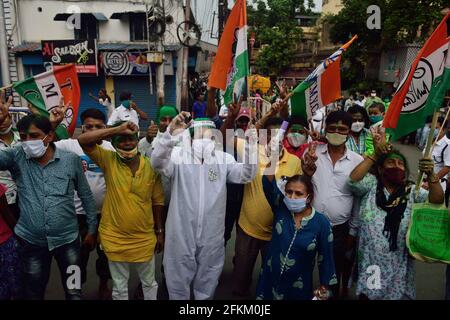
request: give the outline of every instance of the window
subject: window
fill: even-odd
[[[98,24],[96,18],[92,15],[82,15],[81,18],[81,28],[79,29],[75,28],[74,31],[76,40],[82,40],[87,39],[85,40],[97,39],[98,37]]]
[[[147,35],[147,31],[146,14],[144,13],[132,13],[134,14],[130,14],[129,18],[130,24],[130,40],[133,41],[145,41],[148,39]]]

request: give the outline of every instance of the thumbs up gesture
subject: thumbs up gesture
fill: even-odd
[[[158,132],[158,127],[154,122],[153,120],[152,120],[147,130],[147,140],[150,142],[155,138]]]

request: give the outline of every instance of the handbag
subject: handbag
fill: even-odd
[[[429,203],[414,203],[412,209],[411,219],[406,237],[406,243],[410,254],[417,260],[425,262],[438,262],[450,264],[450,221],[448,208],[441,204],[438,205]]]

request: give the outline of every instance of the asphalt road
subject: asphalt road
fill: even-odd
[[[416,261],[416,285],[417,299],[428,300],[442,300],[444,296],[445,284],[445,264],[429,264]],[[226,259],[224,268],[219,285],[216,291],[215,299],[221,300],[226,299],[238,299],[231,294],[232,274],[232,260],[234,253],[234,232],[232,238],[228,243],[226,250]],[[88,270],[88,279],[86,283],[83,287],[83,294],[85,299],[97,299],[98,278],[95,273],[95,264],[96,254],[93,250],[89,263]],[[57,300],[64,299],[64,295],[62,287],[58,268],[55,261],[52,262],[52,270],[46,294],[46,299],[52,299]],[[397,145],[395,146],[400,149],[408,159],[411,171],[411,177],[414,181],[417,176],[417,164],[421,154],[414,146]],[[138,283],[137,274],[133,271],[130,278],[129,293],[132,299]],[[258,259],[254,272],[253,279],[253,292],[255,291],[256,283],[260,268],[260,260]],[[157,282],[161,283],[160,265],[162,256],[159,254],[157,257]],[[317,282],[317,271],[315,278]],[[355,298],[353,294],[350,298]]]

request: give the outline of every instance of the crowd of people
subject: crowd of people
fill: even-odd
[[[233,251],[232,292],[234,296],[267,300],[300,299],[348,299],[351,281],[356,280],[356,295],[361,299],[415,299],[414,260],[407,254],[406,237],[413,204],[427,201],[437,204],[448,203],[447,176],[450,172],[450,130],[445,119],[439,118],[436,145],[432,158],[421,158],[418,169],[426,175],[425,181],[418,194],[409,178],[409,165],[406,157],[396,149],[381,124],[389,103],[378,98],[375,91],[366,99],[361,95],[324,107],[309,120],[291,114],[285,85],[267,93],[273,107],[259,119],[254,118],[256,113],[240,99],[222,109],[213,91],[196,93],[191,112],[177,110],[174,106],[165,105],[158,107],[157,118],[150,120],[145,136],[140,137],[139,122],[148,121],[148,115],[137,106],[131,92],[120,93],[120,106],[114,108],[106,90],[90,96],[103,107],[85,109],[81,114],[81,134],[75,139],[61,139],[54,131],[63,120],[66,107],[62,104],[52,109],[48,117],[31,113],[14,124],[9,109],[13,102],[2,93],[0,104],[0,299],[44,299],[53,257],[57,262],[67,300],[83,299],[82,286],[90,276],[87,266],[92,249],[97,251],[96,272],[99,279],[99,299],[127,300],[130,271],[136,269],[140,281],[139,290],[145,300],[155,300],[162,285],[155,278],[155,254],[163,254],[163,281],[170,299],[213,299],[224,265],[226,249]],[[262,259],[256,292],[251,292],[252,276],[259,255]],[[369,280],[373,265],[380,269],[378,285],[373,286]],[[419,132],[418,145],[429,132],[429,124]],[[318,286],[314,286],[313,273],[317,263],[319,272]],[[226,248],[235,227],[235,248]],[[446,297],[450,299],[450,271],[448,267]],[[107,285],[112,278],[112,291]]]

